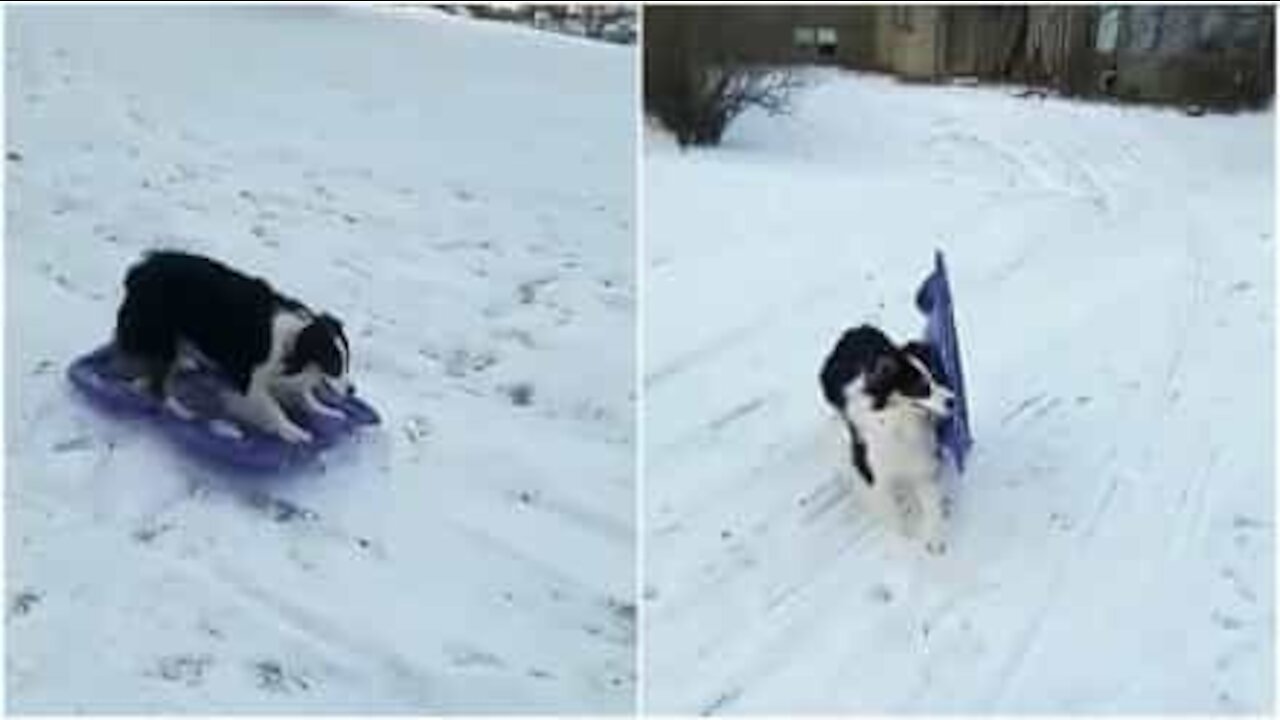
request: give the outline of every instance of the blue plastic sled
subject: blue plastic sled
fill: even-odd
[[[240,424],[223,414],[219,396],[231,386],[213,368],[201,367],[179,370],[171,383],[172,397],[189,412],[181,412],[158,400],[116,369],[110,344],[75,360],[68,369],[68,377],[72,384],[99,407],[115,414],[152,418],[180,447],[198,457],[241,470],[277,472],[301,465],[361,427],[378,424],[381,420],[374,409],[353,394],[343,397],[331,392],[316,392],[318,401],[344,414],[342,419],[290,411],[290,417],[314,436],[312,443],[294,444],[255,428]]]
[[[963,472],[966,457],[973,443],[970,430],[958,338],[954,322],[953,301],[942,252],[935,251],[935,267],[916,293],[916,306],[926,317],[924,340],[935,349],[941,366],[942,382],[955,393],[954,413],[939,427],[939,440],[949,451],[959,471]]]

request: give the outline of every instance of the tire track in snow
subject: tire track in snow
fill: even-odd
[[[733,406],[709,420],[689,430],[678,437],[650,449],[650,454],[657,456],[650,463],[651,468],[655,462],[660,468],[662,463],[669,463],[681,458],[689,452],[705,452],[724,438],[720,433],[724,428],[758,413],[776,399],[776,393],[765,393]]]
[[[948,130],[929,137],[923,144],[934,152],[940,147],[967,148],[988,157],[1007,170],[1007,185],[1016,187],[1018,178],[1029,179],[1042,189],[1057,195],[1084,201],[1101,211],[1107,211],[1111,206],[1111,193],[1103,187],[1095,170],[1076,156],[1070,156],[1041,143],[1026,143],[1025,149],[1015,148],[1009,144],[969,131]]]
[[[202,572],[193,574],[215,588],[220,589],[243,605],[309,643],[338,667],[348,666],[351,659],[374,670],[368,677],[379,679],[390,678],[396,692],[405,699],[419,706],[427,706],[433,699],[429,689],[437,685],[436,678],[424,668],[418,666],[395,649],[379,645],[343,628],[340,624],[268,590],[255,581],[221,562],[205,562]]]
[[[1030,611],[1030,619],[1018,632],[996,676],[997,683],[991,695],[983,707],[986,712],[1000,712],[1010,693],[1027,671],[1027,662],[1053,609],[1067,594],[1069,567],[1075,557],[1085,557],[1079,547],[1064,549],[1055,554],[1052,572],[1046,584],[1040,588],[1041,598]],[[1085,527],[1080,537],[1085,541],[1092,544],[1113,502],[1119,486],[1119,479],[1111,472],[1106,472],[1107,478],[1103,483],[1085,523]],[[1096,476],[1111,469],[1119,449],[1113,446],[1106,452],[1090,474]]]
[[[678,354],[647,373],[643,379],[643,387],[650,392],[658,385],[692,367],[699,366],[745,342],[754,339],[765,332],[768,327],[784,321],[798,311],[829,298],[849,282],[845,277],[813,288],[790,303],[774,306],[744,325],[730,329],[695,347]]]
[[[683,616],[696,613],[728,592],[759,610],[754,622],[774,638],[764,650],[745,643],[739,625],[728,620],[705,633],[697,651],[698,664],[713,656],[727,675],[697,704],[703,714],[721,713],[749,693],[745,690],[769,674],[769,668],[803,648],[821,628],[822,613],[803,612],[799,608],[816,602],[829,607],[852,595],[829,589],[832,582],[843,586],[868,579],[848,572],[849,562],[885,534],[876,520],[860,512],[853,519],[835,509],[850,509],[851,494],[840,478],[825,480],[798,497],[783,485],[767,495],[773,502],[755,516],[764,518],[738,554],[759,559],[747,564],[727,561],[712,581],[704,575],[699,582],[681,584],[681,594],[666,601]],[[797,460],[814,456],[809,442],[788,443],[789,450],[746,474],[763,478],[795,474],[799,468],[815,464]],[[714,523],[685,519],[692,526],[704,527]],[[741,503],[753,504],[740,494]]]
[[[1204,539],[1208,530],[1206,523],[1211,513],[1211,489],[1213,473],[1219,461],[1220,447],[1215,444],[1209,450],[1209,456],[1198,472],[1188,472],[1189,479],[1178,499],[1176,511],[1186,519],[1180,525],[1181,531],[1174,538],[1174,542],[1169,545],[1172,557],[1183,557],[1196,541]]]
[[[76,508],[60,504],[47,510],[70,520],[77,525],[121,539],[127,551],[146,561],[157,561],[176,574],[209,588],[216,597],[229,602],[264,622],[267,627],[279,628],[311,648],[327,666],[326,670],[350,669],[353,661],[372,670],[367,677],[376,679],[386,677],[388,670],[397,680],[395,690],[400,697],[419,705],[428,699],[422,689],[429,687],[425,674],[393,650],[378,646],[342,629],[339,625],[268,591],[259,584],[221,562],[202,553],[177,554],[163,545],[150,542],[126,542],[131,537],[118,532],[121,528],[103,523],[99,518]],[[32,506],[38,507],[43,503],[27,492],[24,499]]]
[[[1164,392],[1170,406],[1179,396],[1181,391],[1175,387],[1181,380],[1181,374],[1189,341],[1194,330],[1198,330],[1198,321],[1205,301],[1204,256],[1195,238],[1201,228],[1192,220],[1192,226],[1183,238],[1187,258],[1191,266],[1190,273],[1189,292],[1186,296],[1185,308],[1179,313],[1175,322],[1178,329],[1178,333],[1173,352],[1164,375]]]
[[[993,713],[1001,712],[1001,708],[1011,692],[1026,671],[1027,661],[1036,642],[1043,630],[1046,619],[1061,595],[1060,591],[1065,571],[1065,561],[1060,556],[1055,564],[1053,574],[1047,586],[1042,589],[1042,597],[1030,611],[1030,620],[1018,631],[1005,659],[996,675],[996,685],[990,697],[983,705],[985,712]]]
[[[767,456],[754,465],[734,474],[724,484],[731,487],[735,502],[727,505],[714,497],[685,503],[685,511],[673,522],[664,524],[660,529],[669,544],[687,528],[712,528],[746,524],[754,527],[752,536],[733,543],[737,550],[733,557],[725,557],[726,550],[719,547],[714,551],[716,559],[698,564],[697,579],[682,584],[682,595],[669,597],[666,604],[698,606],[715,600],[714,592],[736,581],[742,570],[753,570],[762,557],[770,554],[759,549],[779,544],[778,533],[806,525],[801,519],[808,511],[798,511],[794,487],[778,481],[798,474],[803,475],[813,466],[814,444],[810,433],[802,433],[784,442],[780,452]],[[757,499],[762,507],[748,518],[738,516],[738,509],[752,506]],[[803,510],[808,501],[802,496],[800,506]],[[826,482],[818,491],[833,486]]]
[[[1183,375],[1192,338],[1200,335],[1207,290],[1205,275],[1206,259],[1199,240],[1203,228],[1193,214],[1182,240],[1188,267],[1189,282],[1183,284],[1188,289],[1174,322],[1177,334],[1173,350],[1163,377],[1161,393],[1165,411],[1161,413],[1158,431],[1150,442],[1169,436],[1168,430],[1176,418],[1186,421],[1179,404],[1182,394]],[[1171,511],[1177,516],[1177,531],[1169,548],[1175,556],[1182,556],[1191,545],[1193,537],[1203,534],[1203,523],[1210,493],[1209,476],[1217,462],[1220,447],[1213,445],[1209,451],[1209,457],[1202,470],[1184,473],[1186,478],[1178,495],[1172,499]]]
[[[755,686],[777,666],[783,664],[806,646],[812,634],[823,629],[831,606],[855,595],[839,591],[854,582],[867,579],[844,573],[845,567],[841,561],[866,546],[868,540],[877,536],[875,522],[869,518],[862,518],[862,522],[850,533],[847,523],[833,522],[830,527],[844,537],[843,542],[821,542],[819,546],[835,550],[805,566],[794,583],[765,595],[764,616],[756,621],[767,628],[773,638],[761,647],[743,647],[741,635],[736,634],[726,639],[735,640],[742,662],[730,669],[711,699],[701,705],[700,715],[718,714],[742,698],[750,687]],[[724,642],[717,642],[706,649],[716,649],[722,663],[726,663]],[[810,612],[803,612],[802,605],[822,605]],[[820,588],[835,582],[837,587]]]
[[[819,563],[814,563],[818,566],[819,574],[806,573],[794,581],[785,580],[769,592],[765,604],[766,613],[774,613],[808,590],[822,579],[822,569],[831,570],[836,569],[836,563],[845,556],[865,546],[869,540],[880,535],[875,521],[869,518],[863,518],[861,522],[851,529],[846,540],[838,545],[834,553]]]

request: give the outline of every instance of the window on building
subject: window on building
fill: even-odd
[[[1103,53],[1112,53],[1117,51],[1122,8],[1115,6],[1104,6],[1100,12],[1096,33],[1095,44],[1096,50]]]
[[[808,49],[815,47],[817,44],[817,28],[809,27],[798,26],[793,29],[793,43],[797,48]]]
[[[802,52],[822,58],[835,58],[838,50],[838,32],[836,28],[830,27],[797,26],[793,30],[793,45]]]
[[[838,33],[835,27],[818,27],[815,34],[817,54],[821,57],[831,59],[836,57],[838,48]]]

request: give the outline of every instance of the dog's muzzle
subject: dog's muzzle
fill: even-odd
[[[354,394],[355,390],[354,386],[347,378],[334,378],[326,376],[322,379],[328,389],[340,396],[345,396]]]
[[[916,404],[926,411],[940,419],[944,419],[950,416],[954,411],[956,402],[954,393],[944,387],[938,386],[930,397],[916,400]]]

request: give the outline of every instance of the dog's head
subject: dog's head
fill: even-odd
[[[314,317],[299,331],[291,351],[285,361],[285,372],[290,375],[305,372],[315,373],[339,393],[346,394],[350,388],[348,377],[350,356],[349,345],[340,321],[328,314],[321,314]]]
[[[873,410],[880,410],[890,407],[905,407],[918,409],[937,419],[945,418],[952,412],[955,395],[938,380],[938,365],[930,347],[918,342],[911,342],[901,347],[887,346],[874,356],[862,379],[861,391],[870,397]]]

